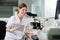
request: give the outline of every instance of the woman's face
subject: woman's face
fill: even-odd
[[[26,14],[27,10],[27,9],[28,8],[24,7],[20,9],[17,10],[19,10],[19,14],[20,16],[24,16]]]

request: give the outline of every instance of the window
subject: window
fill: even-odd
[[[14,7],[18,6],[18,0],[0,0],[0,18],[7,18],[13,15],[13,7]]]

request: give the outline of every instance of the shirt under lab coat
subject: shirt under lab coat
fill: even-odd
[[[21,22],[17,15],[15,15],[11,17],[7,23],[6,27],[9,28],[13,29],[14,27],[12,26],[16,24],[17,25],[21,25],[20,28],[21,26],[23,27],[21,32],[21,30],[14,30],[11,32],[6,32],[6,34],[5,39],[9,38],[10,40],[10,38],[17,39],[21,39],[25,33],[25,29],[27,28],[31,29],[33,27],[30,25],[30,21],[28,17],[24,16]],[[23,25],[24,26],[22,26],[22,25]]]

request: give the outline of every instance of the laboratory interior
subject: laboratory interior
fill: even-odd
[[[59,10],[60,10],[60,0],[0,0],[0,40],[60,40],[60,11]],[[32,34],[32,36],[28,35],[29,33],[25,33],[24,31],[23,34],[21,35],[20,31],[21,32],[20,29],[22,30],[22,29],[25,30],[21,27],[22,25],[21,25],[21,22],[20,25],[19,24],[17,24],[18,21],[17,19],[16,20],[12,21],[12,19],[14,19],[14,18],[11,18],[11,16],[13,16],[16,15],[16,18],[17,18],[17,12],[19,11],[19,9],[18,7],[21,3],[25,3],[26,5],[24,7],[26,7],[27,4],[27,11],[25,16],[28,18],[28,20],[27,19],[26,20],[24,19],[24,22],[27,23],[26,25],[28,24],[28,20],[29,20],[29,22],[31,26],[31,30],[30,31],[32,31],[33,34]],[[21,28],[18,30],[18,29],[14,30],[13,31],[11,30],[10,31],[8,30],[8,31],[6,31],[7,30],[7,26],[9,26],[10,23],[12,24],[10,26],[14,23],[15,26],[17,26],[17,28],[18,28],[18,25]],[[9,19],[11,18],[10,22],[9,22]],[[24,24],[23,22],[22,24]],[[12,27],[10,29],[12,29]],[[20,34],[18,34],[19,32]],[[17,34],[19,35],[17,36]],[[23,37],[21,38],[21,36]],[[25,24],[24,27],[25,27]],[[27,27],[26,28],[27,29]],[[9,34],[9,33],[11,33]],[[11,37],[11,36],[13,36]],[[17,38],[15,39],[15,38]],[[22,9],[23,9],[23,8]],[[20,10],[21,11],[21,10]],[[25,11],[26,11],[26,10]],[[17,21],[16,21],[17,20]],[[21,20],[20,20],[21,21]],[[23,21],[23,20],[22,21]],[[12,23],[11,22],[12,22]],[[16,23],[15,23],[16,22]],[[15,24],[16,24],[16,25]],[[29,25],[28,25],[29,26]],[[15,33],[14,33],[15,32]],[[7,33],[8,33],[8,34]],[[17,34],[16,33],[17,33]],[[19,36],[20,35],[20,36]],[[22,35],[23,35],[23,36]],[[18,36],[19,36],[19,37]],[[9,37],[10,37],[10,38]],[[21,39],[20,38],[21,38]]]

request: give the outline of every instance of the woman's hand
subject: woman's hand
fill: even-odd
[[[33,34],[33,32],[30,32],[27,34],[30,38]]]
[[[11,32],[11,29],[10,28],[6,28],[6,32]]]
[[[26,33],[30,38],[33,34],[33,32],[31,30],[27,29],[26,28]]]

